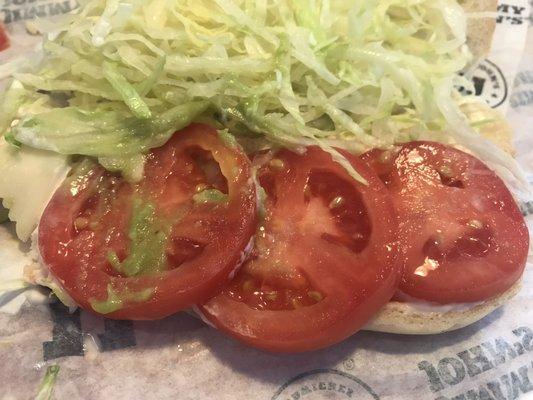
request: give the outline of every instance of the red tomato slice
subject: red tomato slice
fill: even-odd
[[[9,39],[5,31],[4,25],[0,23],[0,51],[2,51],[8,48],[10,44]]]
[[[403,251],[404,271],[400,291],[410,296],[439,303],[458,303],[482,301],[502,293],[513,285],[522,275],[527,257],[529,237],[525,221],[512,196],[501,179],[478,159],[459,150],[436,143],[426,142],[414,142],[392,151],[373,150],[361,157],[372,166],[388,187],[400,220],[400,245]]]
[[[42,258],[63,287],[82,308],[104,314],[109,318],[130,319],[152,319],[161,318],[205,300],[230,280],[230,276],[242,261],[244,251],[255,231],[256,223],[256,198],[248,157],[239,149],[225,146],[214,129],[204,125],[195,124],[177,133],[163,147],[153,150],[148,156],[143,180],[137,184],[130,184],[96,166],[79,175],[73,175],[58,189],[45,211],[39,226],[39,244]],[[211,201],[206,194],[218,195],[221,201]]]
[[[271,351],[296,352],[317,349],[339,342],[356,332],[384,305],[389,301],[396,289],[399,278],[394,241],[397,234],[396,221],[387,191],[376,175],[358,159],[349,155],[354,166],[368,182],[368,187],[354,181],[340,165],[334,162],[329,154],[317,148],[309,148],[303,156],[283,150],[271,161],[259,170],[258,177],[267,194],[265,218],[256,235],[255,246],[251,259],[245,263],[231,283],[218,295],[199,308],[199,312],[219,329],[251,345]]]

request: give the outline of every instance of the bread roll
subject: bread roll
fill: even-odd
[[[467,42],[469,47],[475,58],[481,58],[485,56],[489,53],[494,32],[496,26],[496,22],[495,18],[477,18],[473,17],[468,20]],[[480,12],[496,12],[498,0],[462,0],[460,2],[468,13],[474,14]]]

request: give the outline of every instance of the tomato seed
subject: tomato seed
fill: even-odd
[[[345,201],[344,197],[340,196],[337,196],[330,202],[329,207],[331,209],[337,208],[341,206],[345,203]]]
[[[279,294],[275,291],[265,292],[265,297],[267,300],[274,301],[277,299],[278,295]]]
[[[467,224],[469,226],[476,229],[482,229],[483,227],[483,223],[480,221],[475,219],[471,219]]]
[[[307,200],[308,199],[311,197],[311,188],[309,184],[307,183],[304,187],[304,196]]]
[[[451,168],[449,166],[445,165],[441,167],[438,172],[446,177],[450,178],[453,177],[453,172]]]
[[[300,300],[296,298],[292,298],[291,301],[291,303],[294,309],[298,309],[303,307],[303,305]]]
[[[285,168],[285,163],[280,159],[271,159],[269,163],[270,167],[277,170],[281,170]]]
[[[196,185],[195,190],[196,193],[199,193],[207,189],[208,187],[209,186],[204,183],[203,183]]]
[[[320,302],[323,298],[322,294],[320,292],[316,291],[309,291],[307,294],[308,296],[317,302]]]
[[[388,163],[391,159],[393,155],[391,151],[389,150],[385,150],[387,151],[383,151],[381,155],[379,157],[379,162],[383,164],[384,164]]]
[[[74,225],[77,230],[81,230],[86,228],[89,224],[89,220],[87,218],[81,217],[75,218]]]
[[[254,288],[254,284],[252,280],[248,280],[243,283],[243,291],[247,292],[251,292]]]

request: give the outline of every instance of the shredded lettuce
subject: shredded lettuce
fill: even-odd
[[[194,202],[201,204],[214,203],[223,203],[228,201],[228,195],[216,189],[208,189],[200,192],[194,195],[193,198]]]
[[[12,74],[17,80],[17,90],[4,103],[6,121],[0,127],[16,141],[25,145],[66,154],[83,154],[98,157],[102,164],[138,177],[144,153],[150,148],[162,145],[173,131],[196,119],[215,121],[237,137],[266,142],[270,147],[283,146],[299,150],[310,144],[317,144],[346,166],[353,177],[361,181],[361,177],[335,149],[340,148],[355,153],[425,136],[439,138],[443,135],[463,141],[477,153],[492,154],[488,160],[499,165],[511,176],[522,182],[518,167],[498,149],[472,139],[473,129],[454,105],[459,72],[468,65],[472,58],[466,46],[467,15],[456,0],[273,0],[267,1],[231,0],[106,0],[83,1],[80,12],[48,35],[43,47],[45,54],[38,64]],[[60,96],[65,104],[53,103]]]
[[[140,303],[148,301],[154,294],[154,288],[149,288],[136,292],[127,291],[120,293],[116,292],[112,285],[108,283],[107,290],[107,298],[104,300],[90,299],[89,302],[93,310],[101,314],[108,314],[114,312],[123,308],[125,302],[138,302]]]
[[[207,108],[207,103],[203,101],[194,101],[173,107],[152,118],[140,119],[130,114],[125,110],[107,110],[97,106],[94,111],[87,111],[80,107],[71,107],[57,108],[22,119],[11,131],[15,139],[26,145],[63,154],[79,154],[96,157],[121,157],[137,155],[153,147],[158,147],[165,143],[175,130],[180,129],[190,124],[192,120]]]
[[[144,101],[136,90],[121,73],[115,65],[108,62],[104,62],[103,67],[103,73],[105,78],[120,96],[135,117],[139,119],[148,119],[152,117],[152,114],[148,106]]]
[[[137,276],[165,271],[167,267],[167,257],[165,251],[168,240],[170,224],[166,224],[156,216],[155,207],[152,203],[145,201],[140,198],[134,198],[132,216],[129,223],[128,234],[130,241],[130,250],[127,256],[122,262],[114,251],[108,252],[108,259],[115,270],[127,276]]]
[[[60,368],[58,365],[52,365],[47,368],[44,378],[39,386],[37,396],[36,394],[35,400],[51,400],[52,398],[54,388]]]

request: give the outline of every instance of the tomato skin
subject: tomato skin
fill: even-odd
[[[526,263],[529,241],[529,233],[523,217],[512,196],[501,179],[478,159],[457,149],[433,142],[410,142],[388,153],[376,149],[361,157],[370,164],[387,184],[400,220],[400,245],[403,255],[404,271],[397,298],[401,300],[404,293],[412,297],[443,304],[485,301],[504,292],[520,279]]]
[[[219,294],[199,308],[199,312],[218,329],[237,339],[255,347],[274,352],[301,352],[319,349],[340,342],[356,332],[383,306],[388,302],[396,290],[400,274],[397,261],[397,251],[394,241],[397,234],[396,220],[388,194],[376,175],[356,157],[346,154],[356,169],[369,182],[368,186],[355,182],[339,164],[333,162],[330,155],[312,146],[303,156],[283,150],[274,157],[287,167],[284,171],[274,173],[275,177],[268,185],[267,215],[264,225],[266,238],[271,238],[266,250],[258,250],[260,255],[244,264],[230,285]],[[323,206],[316,206],[315,196],[305,202],[307,188],[317,176],[317,188],[328,186],[328,178],[341,177],[347,196],[355,192],[364,206],[366,215],[351,213],[349,204],[334,217],[324,215],[323,211],[334,194],[327,198]],[[245,273],[257,278],[257,284],[275,289],[280,293],[294,293],[312,288],[312,293],[322,293],[313,300],[303,299],[307,304],[292,308],[288,304],[261,302],[251,304],[247,298]],[[345,245],[324,240],[324,232],[338,232],[343,217],[351,216],[357,226],[357,216],[368,218],[370,228],[363,225],[345,229],[370,229],[369,238],[363,245],[356,245],[356,254]],[[256,234],[256,251],[262,243]],[[281,270],[277,267],[271,268],[272,264],[281,265]]]
[[[2,51],[10,47],[10,42],[6,32],[5,31],[4,25],[1,23],[0,24],[0,51]]]
[[[200,124],[194,124],[172,136],[166,145],[151,152],[145,167],[145,178],[138,184],[132,185],[106,172],[100,167],[93,168],[76,182],[68,181],[59,188],[45,210],[39,226],[39,249],[44,262],[70,296],[84,309],[94,312],[90,299],[101,301],[108,299],[108,284],[118,293],[139,293],[148,288],[153,291],[148,300],[123,299],[122,308],[104,315],[109,318],[143,320],[162,318],[205,300],[224,285],[241,260],[244,250],[254,233],[256,222],[256,197],[248,158],[240,149],[225,147],[213,128]],[[135,191],[145,193],[163,216],[171,218],[182,209],[186,211],[180,220],[172,226],[168,251],[180,253],[180,242],[191,240],[203,243],[203,251],[186,259],[178,266],[170,264],[171,269],[163,272],[129,277],[121,275],[111,267],[107,255],[109,249],[126,256],[129,243],[126,233],[132,210],[132,195]],[[199,147],[211,153],[228,181],[228,204],[216,205],[197,205],[190,200],[196,184],[201,181],[201,174],[192,173],[192,164],[183,152],[190,147]],[[96,227],[76,228],[77,218],[85,214]],[[108,187],[108,192],[97,192],[98,184]],[[89,207],[92,201],[97,205]]]

